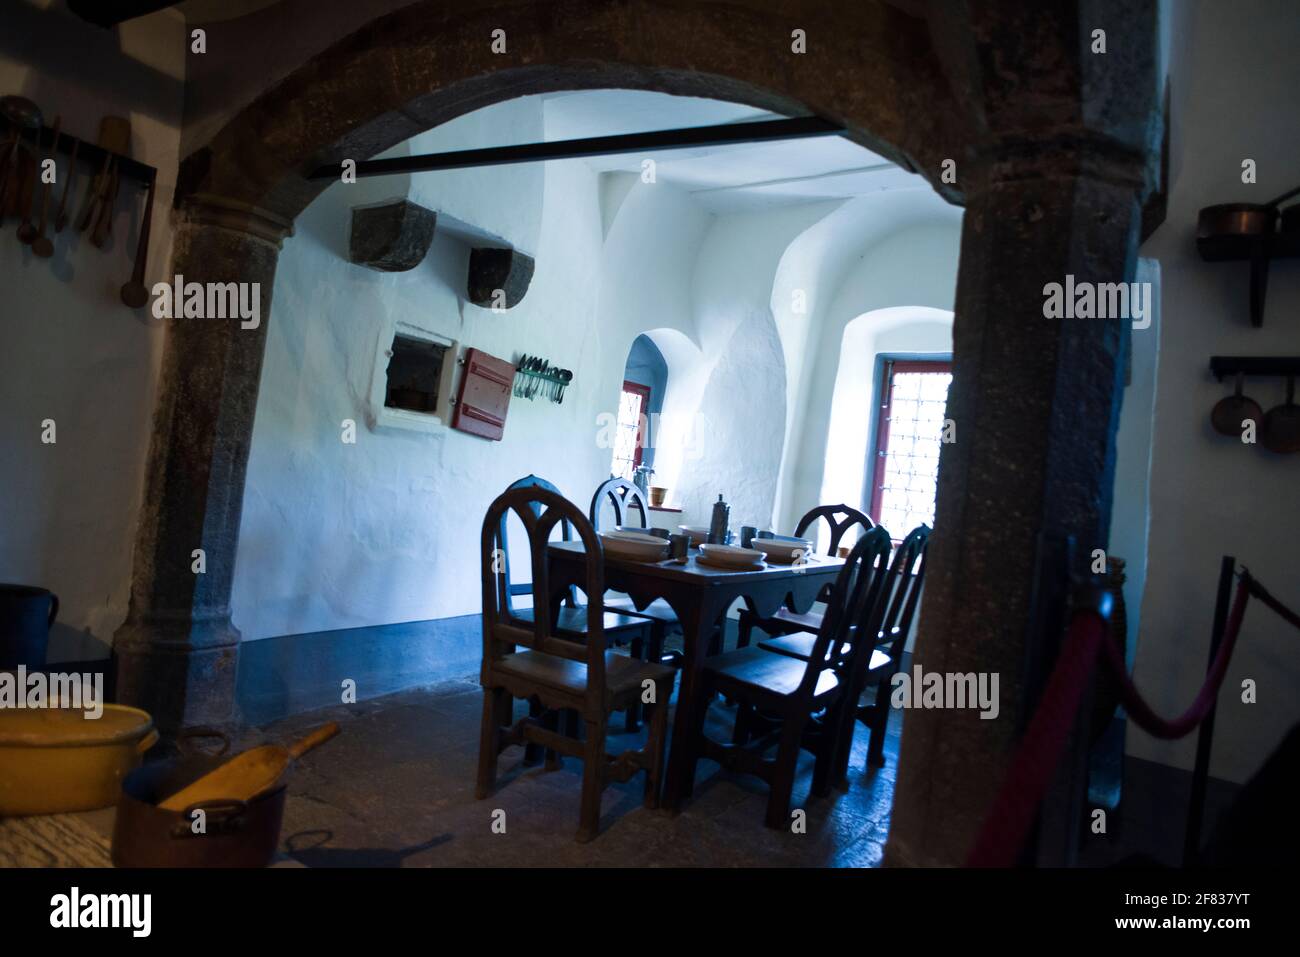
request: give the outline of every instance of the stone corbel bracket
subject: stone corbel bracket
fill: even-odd
[[[528,290],[534,271],[534,258],[517,250],[506,248],[473,248],[469,260],[467,287],[468,300],[475,305],[485,308],[512,308],[520,302]]]
[[[437,213],[404,199],[389,203],[353,208],[352,217],[349,257],[352,263],[387,272],[409,271],[419,265],[424,259],[430,247],[436,227]]]

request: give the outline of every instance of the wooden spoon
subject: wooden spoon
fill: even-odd
[[[150,179],[147,199],[139,234],[138,245],[132,277],[120,290],[120,296],[123,303],[131,308],[140,308],[148,302],[149,292],[144,283],[155,193],[156,179]]]
[[[14,154],[17,150],[17,142],[18,134],[16,130],[3,147],[4,160],[0,163],[0,224],[3,224],[3,216],[6,209],[6,194],[9,184],[9,174],[13,161]]]
[[[32,250],[34,255],[43,258],[49,258],[53,253],[54,249],[52,241],[45,235],[48,219],[48,213],[51,183],[42,183],[41,211],[38,230],[32,241]],[[56,116],[53,126],[53,138],[49,157],[52,161],[56,160],[58,144],[60,139],[61,117]],[[57,166],[55,179],[57,180]]]
[[[105,152],[102,169],[87,192],[81,212],[77,219],[77,231],[84,231],[91,225],[96,213],[96,204],[107,196],[109,190],[114,154],[126,155],[130,145],[130,124],[125,118],[110,116],[106,116],[101,119],[98,144]]]
[[[39,155],[34,153],[31,159],[30,175],[25,172],[21,180],[22,187],[19,203],[21,210],[21,219],[17,232],[17,237],[22,244],[30,245],[36,236],[36,229],[31,220],[35,200],[36,186],[36,181],[39,177],[40,168]],[[20,158],[20,170],[23,165]]]
[[[120,179],[120,170],[116,157],[114,157],[104,197],[95,226],[92,232],[91,241],[96,247],[102,248],[111,234],[112,221],[115,207]]]
[[[76,164],[80,142],[79,138],[74,137],[72,151],[59,208],[55,221],[55,233],[61,232],[67,223],[68,219],[66,210],[72,182],[75,178],[77,169]]]

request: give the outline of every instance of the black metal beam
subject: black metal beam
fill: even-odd
[[[844,133],[843,126],[819,117],[812,116],[604,136],[571,140],[494,147],[357,162],[356,175],[362,177],[632,153],[649,152],[691,147],[724,145],[837,135]],[[342,167],[340,163],[317,168],[307,178],[315,180],[341,177]]]

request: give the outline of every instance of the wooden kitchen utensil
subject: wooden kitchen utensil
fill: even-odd
[[[0,149],[0,155],[3,155],[3,160],[0,160],[0,224],[3,224],[3,217],[7,207],[7,193],[10,177],[9,173],[13,163],[13,158],[17,148],[18,135],[16,130]]]
[[[279,745],[266,745],[242,752],[159,803],[159,807],[168,810],[181,811],[200,803],[223,800],[236,800],[247,801],[274,786],[297,758],[337,735],[340,729],[337,723],[331,722],[313,731],[287,748]]]
[[[29,158],[19,154],[19,170],[20,174],[18,200],[21,218],[17,233],[19,241],[29,246],[36,236],[36,229],[31,223],[31,219],[40,164],[38,154]]]
[[[107,197],[111,181],[110,173],[114,158],[113,154],[125,154],[129,150],[131,131],[129,120],[121,117],[106,116],[101,119],[98,144],[106,153],[101,171],[96,177],[86,194],[81,212],[77,220],[77,231],[84,231],[90,226],[97,211],[97,205]]]
[[[123,303],[131,308],[140,308],[148,302],[149,292],[144,284],[156,183],[156,179],[150,181],[146,203],[139,231],[138,245],[132,277],[120,290],[120,296]]]
[[[41,210],[39,224],[36,234],[32,241],[32,250],[34,255],[43,258],[49,258],[53,253],[53,244],[46,234],[48,218],[49,201],[52,183],[42,182]],[[53,137],[49,157],[52,162],[56,162],[58,145],[60,140],[61,117],[56,116],[53,126]],[[57,182],[57,174],[54,181]]]
[[[68,221],[66,210],[72,183],[75,178],[77,169],[76,164],[80,144],[80,140],[74,137],[70,160],[68,166],[61,200],[55,221],[54,228],[56,233],[61,232]]]
[[[111,234],[112,221],[120,180],[120,168],[115,156],[111,164],[111,168],[104,200],[100,206],[91,238],[92,243],[98,248],[102,248]]]
[[[4,147],[5,162],[0,171],[0,222],[5,208],[5,189],[9,186],[11,169],[17,169],[13,174],[15,203],[18,202],[21,179],[23,151],[32,149],[21,140],[23,130],[39,131],[43,124],[43,115],[37,104],[27,98],[15,95],[0,96],[0,113],[8,122],[12,130],[11,137]]]

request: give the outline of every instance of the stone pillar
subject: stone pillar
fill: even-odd
[[[1026,642],[1039,638],[1025,633],[1038,534],[1048,528],[1075,535],[1080,560],[1107,541],[1127,323],[1122,319],[1044,317],[1044,284],[1075,282],[1114,283],[1133,280],[1146,157],[1084,134],[1048,146],[1007,139],[990,146],[962,178],[966,196],[954,329],[954,375],[948,406],[957,441],[942,448],[936,523],[914,661],[927,672],[997,672],[1001,710],[995,720],[981,720],[978,710],[906,710],[886,863],[910,865],[962,864],[1003,776],[1015,744]]]
[[[148,710],[164,733],[192,724],[222,724],[233,717],[240,634],[230,621],[230,598],[245,480],[278,252],[291,224],[264,210],[197,195],[180,212],[171,272],[189,283],[257,283],[260,316],[256,327],[242,328],[240,318],[168,318],[146,478],[134,556],[133,577],[128,618],[114,636],[118,701]],[[195,549],[203,549],[204,572],[195,572]]]

